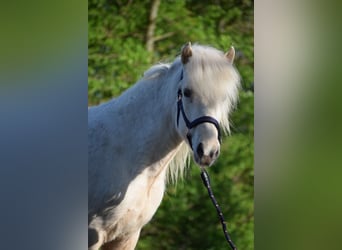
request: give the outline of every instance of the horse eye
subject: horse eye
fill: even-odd
[[[185,88],[183,92],[184,96],[187,97],[191,97],[192,91],[190,89],[186,88]]]

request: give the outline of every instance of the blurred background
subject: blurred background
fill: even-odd
[[[159,62],[172,62],[179,53],[182,45],[188,42],[210,45],[226,52],[232,44],[236,49],[235,65],[241,74],[242,82],[239,105],[231,117],[232,125],[232,134],[224,138],[220,157],[209,171],[214,193],[223,211],[232,238],[238,248],[245,250],[254,249],[254,174],[253,169],[254,147],[254,12],[254,2],[249,0],[239,1],[235,0],[187,1],[183,0],[173,1],[132,1],[88,0],[88,105],[95,105],[118,96],[137,81],[148,68]],[[201,180],[199,168],[192,163],[186,178],[175,186],[169,185],[161,205],[151,222],[143,228],[137,249],[160,249],[215,250],[228,248],[214,207]]]

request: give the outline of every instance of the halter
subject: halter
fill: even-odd
[[[216,128],[218,132],[218,140],[221,144],[221,134],[220,130],[219,123],[216,119],[210,116],[202,116],[190,122],[185,113],[182,100],[182,92],[180,88],[178,91],[177,111],[177,126],[179,125],[179,121],[180,113],[182,113],[183,119],[189,131],[187,134],[187,138],[189,143],[192,149],[192,143],[190,133],[189,133],[191,129],[203,123],[209,123],[213,124]],[[182,70],[180,81],[183,79],[183,72]]]

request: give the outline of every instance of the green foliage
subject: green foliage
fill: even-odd
[[[253,1],[234,1],[230,0],[212,1],[187,1],[183,0],[173,1],[161,1],[156,22],[154,50],[150,52],[146,50],[146,32],[149,22],[149,16],[151,1],[124,1],[102,0],[89,0],[88,5],[88,29],[89,45],[88,74],[89,104],[97,104],[119,95],[137,81],[145,70],[158,61],[172,61],[179,52],[182,45],[187,41],[198,42],[202,44],[208,44],[226,51],[232,44],[237,50],[235,62],[243,79],[243,88],[249,88],[253,80]]]
[[[143,42],[145,38],[141,32],[147,24],[147,15],[148,5],[142,1],[138,3],[123,5],[118,1],[107,1],[103,0],[99,1],[89,0],[89,6],[88,17],[89,33],[88,38],[89,42],[88,49],[88,98],[90,104],[96,104],[100,102],[105,101],[119,94],[131,86],[138,79],[151,63],[151,56],[146,50]]]
[[[154,48],[151,52],[146,49],[147,32],[152,1],[88,0],[89,18],[88,100],[90,105],[98,104],[119,95],[137,81],[148,68],[159,61],[170,62],[179,54],[181,46],[188,41],[207,44],[222,50],[227,50],[232,44],[236,50],[235,64],[241,75],[243,89],[240,94],[240,101],[236,111],[232,115],[232,135],[224,138],[219,159],[208,171],[210,175],[214,193],[223,211],[232,238],[238,248],[246,250],[253,249],[254,235],[254,214],[253,193],[254,177],[253,173],[254,123],[254,93],[246,90],[251,88],[254,79],[253,0],[208,0],[204,1],[188,0],[166,0],[160,2],[154,33]],[[207,250],[228,249],[216,212],[203,185],[198,167],[192,162],[188,177],[176,187],[169,185],[161,206],[150,223],[143,228],[137,249],[186,249]]]

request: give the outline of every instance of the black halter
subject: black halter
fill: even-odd
[[[177,111],[177,126],[179,125],[179,121],[180,113],[182,113],[183,119],[189,131],[193,128],[203,123],[209,123],[213,124],[216,128],[218,132],[218,140],[221,144],[221,134],[219,125],[218,121],[214,118],[210,116],[202,116],[190,122],[186,115],[183,107],[182,98],[182,92],[180,88],[178,91]],[[192,143],[190,133],[188,132],[187,136],[189,143],[192,149]],[[183,78],[183,71],[181,74],[181,81]]]

